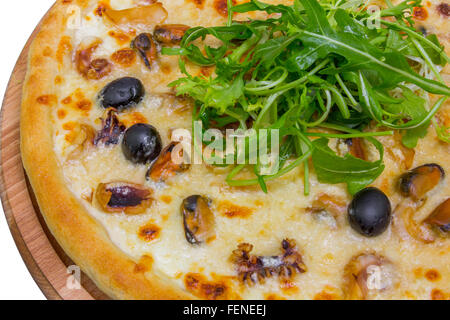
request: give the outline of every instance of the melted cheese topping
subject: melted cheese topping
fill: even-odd
[[[104,113],[97,100],[98,93],[110,81],[125,76],[135,76],[143,81],[147,93],[144,100],[134,109],[121,113],[118,118],[129,126],[136,121],[150,123],[158,129],[166,146],[169,142],[170,129],[181,128],[191,129],[191,111],[177,111],[162,94],[168,92],[167,84],[181,76],[177,66],[177,57],[159,57],[159,63],[149,71],[139,58],[129,68],[114,65],[111,74],[100,80],[86,80],[74,68],[72,52],[64,55],[58,77],[58,104],[54,111],[55,149],[68,184],[86,208],[107,230],[112,242],[137,262],[146,255],[153,258],[153,271],[186,289],[186,274],[199,274],[212,283],[224,283],[233,297],[249,299],[279,298],[302,299],[344,297],[342,289],[344,269],[353,256],[370,251],[383,256],[393,264],[386,280],[391,284],[384,290],[370,290],[370,298],[413,298],[428,299],[434,294],[450,297],[450,245],[446,240],[425,244],[409,237],[403,239],[392,226],[377,238],[365,238],[355,233],[343,216],[335,226],[306,210],[319,195],[324,194],[350,201],[344,185],[320,184],[312,174],[310,196],[303,195],[303,172],[301,167],[268,184],[269,193],[265,194],[256,187],[233,188],[224,183],[228,169],[212,169],[204,165],[193,165],[190,170],[172,178],[165,184],[145,180],[146,166],[132,164],[124,158],[120,145],[95,148],[83,157],[69,161],[68,157],[76,146],[77,127],[81,122],[100,129],[99,119]],[[308,271],[296,276],[288,284],[275,276],[264,283],[251,286],[241,285],[229,257],[239,243],[246,242],[254,245],[253,254],[265,255],[279,254],[281,241],[286,238],[295,239]],[[105,213],[89,201],[99,183],[106,183],[119,180],[142,184],[154,190],[154,204],[145,214],[132,216]],[[129,48],[130,41],[140,30],[122,30],[95,13],[99,3],[92,1],[82,11],[82,26],[63,35],[61,39],[69,39],[74,49],[87,39],[98,38],[102,41],[93,57],[109,59],[118,49]],[[186,241],[180,210],[181,201],[192,194],[203,194],[213,200],[212,209],[216,218],[216,240],[201,246],[192,246]],[[162,2],[169,13],[166,23],[209,26],[223,23],[226,19],[217,13],[213,1],[166,0]],[[373,185],[382,189],[390,198],[393,209],[403,200],[396,188],[399,175],[405,171],[401,147],[390,137],[380,138],[387,150],[385,159],[386,169]],[[431,128],[426,138],[420,140],[415,152],[413,167],[427,163],[439,163],[450,175],[449,145],[440,142]],[[437,33],[441,41],[448,46],[449,36],[448,18],[438,14],[435,9],[439,1],[429,1],[425,7],[428,12],[428,19],[420,22],[430,32]],[[450,194],[449,177],[429,194],[427,203],[414,214],[417,220],[423,219]],[[140,228],[150,223],[160,228],[159,234],[150,242],[138,236]],[[115,9],[125,9],[136,5],[132,0],[110,0],[110,6]],[[245,210],[245,215],[227,214],[227,208],[233,206],[232,210]],[[448,103],[439,114],[448,123]],[[429,273],[437,272],[439,276],[427,277]]]

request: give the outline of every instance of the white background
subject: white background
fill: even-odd
[[[42,17],[51,6],[55,0],[12,0],[8,1],[1,1],[0,20],[0,31],[2,43],[0,53],[0,97],[3,97],[9,78],[18,57],[29,36]],[[10,232],[2,209],[0,209],[0,299],[46,299],[30,275],[17,249]]]

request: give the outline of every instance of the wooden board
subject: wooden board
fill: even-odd
[[[19,137],[20,109],[23,82],[26,75],[28,50],[31,42],[37,32],[38,26],[27,43],[20,56],[14,69],[7,88],[3,103],[0,120],[0,194],[4,211],[15,242],[26,265],[32,276],[46,297],[53,300],[77,300],[108,299],[85,274],[81,273],[81,288],[76,290],[68,288],[66,284],[70,275],[67,270],[68,266],[75,265],[65,254],[47,228],[37,205],[31,188],[27,180],[21,161]]]

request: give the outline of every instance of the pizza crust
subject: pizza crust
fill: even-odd
[[[51,120],[51,105],[56,104],[53,84],[58,66],[54,57],[55,53],[51,48],[58,48],[60,31],[65,28],[65,14],[67,6],[63,0],[56,3],[41,23],[41,28],[30,49],[28,72],[24,85],[21,115],[21,148],[23,164],[31,183],[40,208],[48,227],[66,253],[97,285],[104,292],[114,299],[194,299],[192,295],[167,281],[162,276],[140,267],[138,261],[134,261],[116,247],[110,240],[105,230],[87,211],[80,202],[68,188],[53,148],[53,124]]]

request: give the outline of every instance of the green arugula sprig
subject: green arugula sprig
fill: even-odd
[[[413,7],[420,6],[420,0],[405,1],[396,6],[390,4],[375,17],[365,11],[365,1],[329,0],[295,0],[292,6],[267,4],[256,0],[233,7],[229,0],[227,25],[212,27],[195,27],[187,31],[179,47],[162,48],[163,55],[180,55],[179,66],[185,76],[172,83],[178,95],[185,95],[194,99],[196,106],[192,121],[201,120],[206,128],[225,128],[235,122],[242,129],[254,128],[259,136],[259,129],[280,129],[280,145],[279,170],[271,176],[260,176],[260,162],[253,167],[255,178],[244,180],[236,178],[248,165],[234,166],[226,180],[231,186],[245,186],[258,184],[267,193],[266,182],[278,178],[299,166],[304,165],[305,195],[309,192],[309,165],[307,160],[311,158],[318,180],[325,183],[345,183],[352,194],[373,182],[383,171],[383,146],[373,137],[393,134],[393,130],[401,130],[403,134],[402,143],[412,149],[426,133],[431,122],[435,126],[438,138],[449,143],[448,128],[439,127],[434,116],[450,94],[450,89],[442,80],[439,71],[449,60],[435,35],[424,36],[415,29],[411,16]],[[380,154],[377,161],[366,161],[349,154],[342,157],[329,147],[329,139],[361,138],[374,145]],[[215,66],[215,75],[208,77],[191,75],[187,70],[186,62],[202,66]],[[232,21],[233,14],[260,11],[272,15],[266,20]],[[389,128],[388,131],[367,131],[370,122]],[[428,92],[442,96],[430,107],[427,97]],[[380,28],[370,28],[368,21],[380,23]],[[318,132],[312,128],[326,129]],[[312,141],[307,137],[319,137]]]

